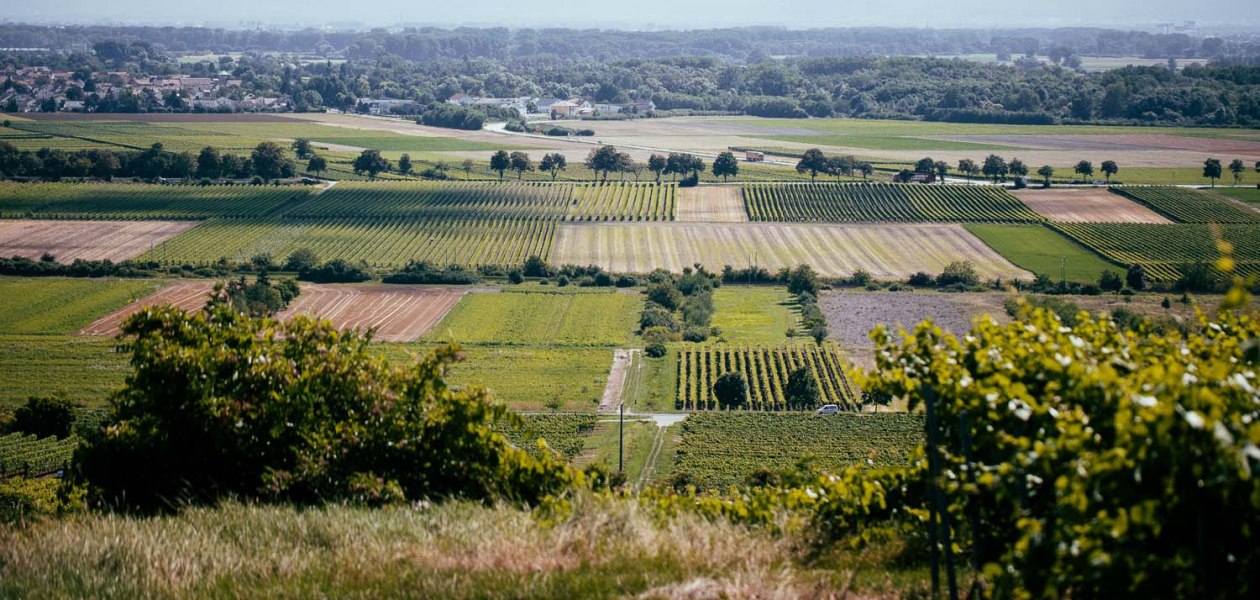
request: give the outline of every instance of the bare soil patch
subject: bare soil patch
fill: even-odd
[[[748,217],[744,205],[740,186],[722,186],[704,185],[695,187],[678,189],[678,199],[676,220],[684,222],[748,222]]]
[[[205,305],[216,282],[212,280],[181,280],[172,283],[152,294],[99,319],[80,330],[78,335],[113,336],[119,334],[119,326],[127,317],[138,312],[144,307],[169,305],[188,311],[197,310]]]
[[[68,263],[76,259],[121,261],[135,257],[166,240],[195,226],[196,222],[148,221],[82,221],[23,220],[19,221],[0,221],[0,257],[22,256],[37,259],[45,253],[53,254],[59,262]]]
[[[820,297],[820,306],[827,317],[832,336],[840,341],[848,356],[858,366],[871,369],[874,365],[874,345],[869,336],[870,331],[880,324],[886,325],[895,332],[902,328],[909,330],[922,321],[929,319],[946,331],[960,336],[970,330],[975,319],[986,314],[999,322],[1009,321],[1002,305],[1008,296],[1000,293],[945,293],[928,290],[909,292],[871,292],[846,290],[823,292]]]
[[[376,329],[375,341],[406,342],[418,339],[440,321],[468,290],[467,288],[452,288],[423,286],[303,284],[301,293],[279,317],[283,319],[298,314],[305,314],[329,319],[340,329]]]
[[[1052,221],[1061,222],[1104,223],[1172,223],[1168,219],[1144,206],[1119,195],[1110,192],[1103,188],[1069,189],[1056,188],[1046,189],[1030,188],[1011,192],[1035,211]]]
[[[826,277],[848,276],[860,268],[881,279],[902,279],[916,272],[938,273],[950,262],[969,259],[983,278],[1028,279],[1032,276],[1007,261],[960,225],[924,224],[675,223],[615,223],[561,224],[558,229],[550,261],[557,264],[597,264],[611,271],[646,273],[658,267],[677,272],[698,262],[715,271],[729,265],[738,267],[757,265],[773,271],[806,263]]]

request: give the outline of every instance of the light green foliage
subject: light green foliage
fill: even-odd
[[[529,414],[521,416],[520,427],[504,425],[498,427],[513,445],[528,452],[535,453],[539,451],[536,443],[539,438],[546,440],[548,447],[557,452],[567,460],[573,460],[585,447],[585,438],[596,427],[597,415],[591,414],[556,413],[558,414]]]
[[[1142,204],[1175,221],[1185,223],[1260,223],[1260,214],[1235,205],[1207,193],[1185,188],[1149,186],[1125,186],[1108,188],[1113,192]]]
[[[773,288],[746,286],[726,286],[716,289],[713,296],[714,312],[711,325],[721,330],[721,338],[731,343],[776,345],[787,342],[786,331],[799,328],[799,316],[793,311],[794,305],[791,297],[781,288]]]
[[[0,334],[67,334],[72,333],[134,300],[154,292],[159,286],[158,282],[141,280],[40,278],[36,279],[0,278]]]
[[[912,454],[923,441],[923,420],[921,415],[889,413],[877,414],[786,414],[725,413],[721,414],[692,414],[682,425],[675,466],[676,471],[690,475],[705,489],[720,490],[729,486],[743,484],[749,475],[759,468],[786,470],[803,457],[811,457],[816,468],[835,474],[849,466],[906,467]]]
[[[435,341],[450,339],[462,344],[576,346],[625,346],[632,342],[636,315],[642,304],[641,296],[632,294],[610,293],[593,294],[531,291],[527,292],[506,291],[491,293],[474,293],[464,296],[452,311],[431,331],[428,338]]]
[[[1260,321],[1224,312],[1210,323],[1205,317],[1189,335],[1124,332],[1110,321],[1083,317],[1070,329],[1051,313],[1038,310],[1007,326],[982,321],[963,341],[924,324],[901,343],[883,329],[874,334],[878,370],[861,382],[866,389],[910,398],[913,410],[935,396],[945,493],[955,512],[964,556],[975,538],[982,541],[985,583],[999,596],[1044,597],[1069,589],[1080,597],[1243,597],[1257,592],[1260,555],[1260,478],[1253,472],[1260,467],[1260,385],[1256,378]],[[1239,305],[1245,296],[1236,290],[1229,299]]]
[[[1064,273],[1065,266],[1067,280],[1075,282],[1096,282],[1105,270],[1117,271],[1123,268],[1110,263],[1052,230],[1039,225],[989,224],[967,224],[966,229],[1015,265],[1038,275],[1046,275],[1057,281]]]
[[[0,523],[12,523],[25,524],[38,518],[60,516],[82,510],[84,506],[82,490],[66,484],[62,479],[48,477],[40,478],[11,477],[0,481]],[[6,438],[0,438],[1,446]]]
[[[227,496],[305,502],[344,501],[380,504],[439,498],[503,499],[528,503],[584,482],[584,477],[545,455],[536,458],[511,446],[490,427],[512,417],[503,405],[491,402],[482,388],[453,391],[444,381],[446,369],[460,358],[458,346],[443,346],[408,367],[393,366],[369,349],[368,339],[355,332],[338,332],[330,322],[298,317],[282,324],[270,319],[253,319],[219,306],[197,314],[168,307],[143,309],[122,324],[134,367],[124,389],[111,398],[112,413],[102,435],[82,445],[75,456],[76,470],[99,500],[150,509],[175,501],[208,502]]]
[[[1042,217],[998,186],[960,186],[873,184],[827,184],[809,186],[756,184],[743,186],[744,201],[751,221],[862,222],[1040,222]]]

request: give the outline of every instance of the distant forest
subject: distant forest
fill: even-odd
[[[426,106],[458,93],[500,97],[580,97],[601,102],[652,99],[662,114],[727,113],[777,117],[850,117],[1010,123],[1132,123],[1157,125],[1260,126],[1260,41],[1096,29],[946,30],[868,28],[794,31],[774,28],[746,28],[681,32],[509,29],[411,29],[393,32],[247,31],[190,28],[104,27],[48,27],[0,24],[0,48],[49,48],[47,52],[0,52],[0,67],[39,65],[94,72],[123,70],[146,75],[182,73],[203,76],[227,72],[242,80],[245,93],[292,96],[295,110],[352,109],[365,98],[409,99]],[[1164,64],[1087,74],[1075,68],[1082,56],[1158,58]],[[987,64],[932,56],[993,52],[1014,64]],[[178,53],[215,56],[200,62],[178,62]],[[1176,64],[1190,58],[1209,60],[1208,66]],[[245,52],[233,60],[219,55]]]

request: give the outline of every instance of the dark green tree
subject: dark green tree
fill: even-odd
[[[409,175],[414,167],[410,156],[406,152],[400,156],[397,165],[398,172],[402,175]]]
[[[666,169],[667,163],[666,157],[656,154],[652,154],[649,158],[647,165],[648,170],[652,171],[655,175],[656,182],[659,184],[662,172]],[[1258,170],[1260,170],[1260,163],[1258,163]]]
[[[1203,177],[1210,179],[1213,188],[1215,184],[1215,181],[1221,177],[1222,173],[1222,166],[1220,160],[1215,158],[1205,159],[1203,171]]]
[[[509,154],[503,150],[499,150],[493,154],[490,160],[490,169],[498,173],[501,181],[503,178],[505,173],[511,166]]]
[[[744,406],[747,393],[747,385],[743,374],[738,372],[726,372],[717,378],[713,386],[713,393],[717,401],[718,406],[727,410],[731,410]]]
[[[552,181],[556,179],[559,173],[566,170],[567,166],[567,157],[562,153],[557,152],[545,154],[539,166],[539,170],[550,174]]]
[[[1044,187],[1050,187],[1052,178],[1055,172],[1054,168],[1049,165],[1044,165],[1038,169],[1037,174],[1043,178]]]
[[[34,435],[41,438],[52,436],[59,438],[64,438],[70,435],[74,422],[73,406],[69,400],[63,398],[31,397],[25,404],[14,411],[13,415],[12,430],[29,435]]]
[[[1009,171],[1006,160],[999,156],[991,154],[984,161],[981,171],[986,177],[992,178],[993,182],[996,183],[1000,180],[1004,182]]]
[[[307,164],[306,170],[308,172],[316,174],[317,176],[327,170],[327,161],[321,156],[316,154],[312,154]]]
[[[382,156],[379,150],[371,149],[364,149],[352,164],[353,171],[357,174],[367,173],[373,180],[380,172],[388,172],[391,168],[390,162]]]
[[[298,138],[292,142],[291,147],[297,158],[302,159],[308,158],[312,152],[312,147],[310,142],[308,139]]]
[[[733,176],[737,177],[739,173],[739,165],[737,160],[733,153],[727,151],[719,154],[712,164],[712,171],[714,176],[722,177],[724,181]]]
[[[287,159],[284,150],[277,144],[267,141],[259,144],[251,153],[250,159],[253,167],[254,173],[265,181],[268,181],[282,177],[285,171]]]
[[[530,172],[534,171],[534,166],[530,157],[527,153],[520,151],[514,151],[509,155],[510,168],[518,174],[518,180],[522,179],[524,172]]]
[[[200,178],[217,179],[223,175],[222,170],[222,159],[218,150],[213,147],[206,147],[201,150],[197,158],[197,165],[196,176]]]
[[[1242,178],[1242,174],[1246,171],[1245,163],[1240,159],[1235,159],[1229,164],[1229,169],[1233,175],[1234,183],[1236,185],[1240,185]]]
[[[789,409],[798,410],[814,408],[819,402],[820,394],[817,380],[808,368],[802,367],[790,372],[784,391],[785,399]]]
[[[815,181],[819,172],[826,172],[827,168],[827,159],[821,150],[814,148],[806,151],[802,156],[795,168],[798,173],[804,173],[808,172],[811,176],[811,181]]]
[[[1081,160],[1074,166],[1074,172],[1082,176],[1082,182],[1086,182],[1090,176],[1094,175],[1094,168],[1091,162],[1086,160]]]
[[[1110,184],[1110,178],[1120,171],[1118,164],[1112,160],[1106,160],[1101,163],[1100,168],[1105,175],[1107,183]]]

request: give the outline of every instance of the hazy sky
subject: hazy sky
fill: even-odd
[[[1260,0],[1060,0],[1031,3],[1007,0],[898,0],[891,2],[840,0],[799,0],[788,2],[760,0],[450,0],[427,1],[375,0],[360,3],[341,0],[229,0],[174,2],[145,0],[8,0],[0,18],[8,21],[69,22],[79,23],[97,21],[140,24],[209,24],[232,27],[250,23],[318,25],[356,23],[366,26],[390,26],[402,23],[446,25],[563,26],[590,26],[638,29],[684,29],[752,25],[778,25],[796,28],[837,26],[968,27],[1002,26],[1041,27],[1104,25],[1127,29],[1148,29],[1158,22],[1193,20],[1216,26],[1260,25]]]

